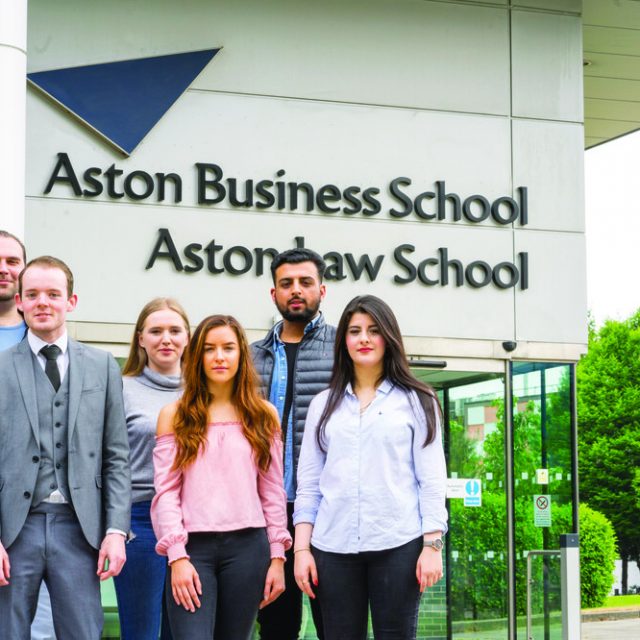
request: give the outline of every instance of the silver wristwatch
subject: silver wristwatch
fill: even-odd
[[[437,551],[440,551],[443,547],[443,540],[440,538],[436,538],[432,540],[424,540],[423,543],[423,547],[429,547]]]

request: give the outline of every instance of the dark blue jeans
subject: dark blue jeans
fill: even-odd
[[[201,606],[192,613],[176,603],[171,593],[170,570],[167,574],[167,609],[174,640],[249,640],[259,605],[262,599],[267,571],[270,564],[270,550],[265,528],[252,528],[243,530],[220,533],[190,533],[186,549],[192,563],[198,573],[202,587]]]
[[[419,586],[416,577],[416,564],[423,547],[423,539],[420,537],[402,546],[387,550],[354,554],[344,554],[325,552],[312,546],[312,552],[317,565],[318,577],[317,591],[322,603],[322,614],[325,640],[367,640],[368,609],[370,605],[374,639],[379,640],[415,640],[420,596]]]
[[[162,626],[162,640],[171,640],[168,622],[163,612],[163,596],[167,562],[166,558],[158,555],[155,550],[156,540],[152,527],[150,516],[150,501],[132,503],[131,520],[131,529],[135,536],[126,546],[127,560],[119,576],[114,578],[120,623],[122,640],[157,640]]]

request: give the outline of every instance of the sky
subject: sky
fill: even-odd
[[[585,183],[587,278],[587,293],[588,307],[598,327],[608,318],[622,320],[633,314],[640,306],[640,131],[585,151]]]

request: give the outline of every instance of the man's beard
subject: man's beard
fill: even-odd
[[[0,302],[7,302],[15,299],[15,291],[11,292],[12,291],[7,291],[3,292],[0,292]]]
[[[290,322],[301,323],[308,324],[316,315],[320,305],[320,301],[315,305],[306,305],[298,311],[293,311],[289,309],[288,305],[283,306],[277,305],[278,310],[284,319]]]

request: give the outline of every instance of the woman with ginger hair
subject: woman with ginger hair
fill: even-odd
[[[283,486],[282,447],[276,410],[258,394],[255,374],[243,329],[232,316],[215,315],[204,319],[196,329],[186,352],[183,368],[184,390],[182,398],[160,411],[154,455],[156,495],[151,506],[152,521],[158,538],[157,552],[168,557],[170,569],[167,576],[167,605],[172,634],[175,639],[240,640],[249,638],[258,609],[275,600],[284,589],[284,551],[292,545],[286,524],[286,497]]]

